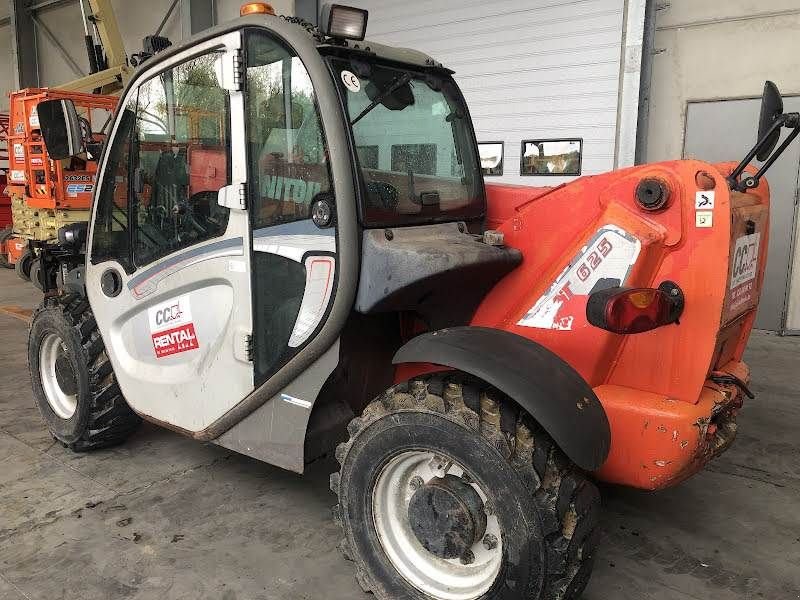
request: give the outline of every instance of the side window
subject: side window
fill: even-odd
[[[324,141],[313,88],[310,78],[301,60],[265,34],[248,35],[247,52],[247,111],[252,200],[251,216],[253,227],[258,228],[310,218],[310,205],[317,194],[328,191],[331,187]]]
[[[132,271],[129,225],[128,197],[130,192],[131,146],[136,118],[135,114],[137,97],[135,93],[122,110],[114,142],[108,152],[105,174],[97,199],[98,205],[93,231],[91,259],[94,264],[108,260],[118,260],[128,272]]]
[[[224,234],[230,210],[217,204],[218,191],[231,182],[230,100],[228,92],[219,85],[215,72],[215,62],[221,54],[211,53],[183,63],[145,82],[139,89],[132,162],[134,197],[131,207],[135,213],[134,260],[137,266],[145,265],[173,252]]]

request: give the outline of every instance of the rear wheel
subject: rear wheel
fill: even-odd
[[[336,448],[342,471],[331,476],[331,487],[340,499],[336,514],[346,534],[340,548],[356,565],[356,576],[363,589],[382,599],[399,598],[449,600],[512,599],[570,600],[581,595],[591,573],[600,499],[596,487],[565,457],[541,428],[494,389],[458,378],[431,377],[391,388],[349,425],[350,440]]]
[[[62,301],[48,297],[35,312],[29,334],[28,357],[34,397],[41,414],[53,436],[63,444],[75,451],[84,451],[110,446],[124,441],[136,428],[141,420],[128,406],[120,391],[89,305],[84,298],[71,297]]]
[[[18,276],[25,281],[30,281],[30,273],[34,258],[29,249],[26,249],[20,256],[15,264],[15,269]]]
[[[0,231],[0,268],[6,268],[13,269],[14,267],[8,259],[8,251],[7,244],[12,234],[12,227],[8,227]]]

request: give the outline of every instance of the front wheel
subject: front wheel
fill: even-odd
[[[34,314],[29,333],[28,359],[34,397],[40,412],[54,438],[75,451],[87,451],[117,444],[125,440],[138,426],[141,420],[126,403],[120,391],[89,304],[86,300],[78,297],[46,298]]]
[[[596,487],[564,457],[544,431],[495,390],[457,378],[431,377],[392,388],[349,425],[350,440],[336,449],[342,471],[331,476],[331,487],[340,499],[336,512],[345,534],[341,549],[356,565],[356,577],[363,588],[381,599],[398,598],[449,600],[512,599],[570,600],[578,597],[588,582],[592,566],[600,499]]]
[[[30,281],[30,273],[32,265],[34,261],[34,257],[30,251],[27,248],[18,258],[15,264],[15,271],[20,278],[25,281]]]
[[[12,269],[15,267],[10,262],[8,258],[8,241],[12,236],[12,227],[8,227],[0,231],[0,268],[5,268]]]

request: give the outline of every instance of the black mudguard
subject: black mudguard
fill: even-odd
[[[595,471],[605,462],[609,451],[611,436],[609,422],[600,401],[580,374],[558,356],[542,346],[521,336],[502,330],[479,327],[454,327],[419,335],[400,348],[393,358],[393,363],[433,363],[468,373],[490,384],[514,400],[544,428],[570,460],[584,470]]]

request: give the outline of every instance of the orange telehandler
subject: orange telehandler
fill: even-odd
[[[56,275],[30,325],[28,355],[34,399],[54,439],[79,452],[123,442],[143,419],[297,472],[328,452],[341,464],[330,480],[345,557],[354,562],[357,582],[382,600],[576,599],[588,583],[596,551],[600,502],[596,479],[652,490],[675,484],[700,469],[733,442],[738,410],[749,395],[749,371],[742,359],[763,283],[769,227],[769,189],[762,175],[800,132],[800,113],[785,113],[775,85],[766,84],[757,143],[739,165],[717,165],[691,160],[650,164],[580,179],[550,190],[484,185],[477,142],[467,104],[449,69],[423,53],[364,41],[368,12],[339,4],[325,5],[320,28],[275,14],[266,3],[245,4],[242,16],[154,57],[135,73],[121,98],[101,161],[90,221],[60,228],[58,242],[41,246],[42,259]],[[90,140],[69,101],[47,101],[38,110],[49,153],[60,160],[82,154]],[[195,110],[220,115],[193,134],[183,117]],[[188,150],[191,146],[222,152],[223,162]],[[188,175],[196,165],[206,178],[190,187]]]

